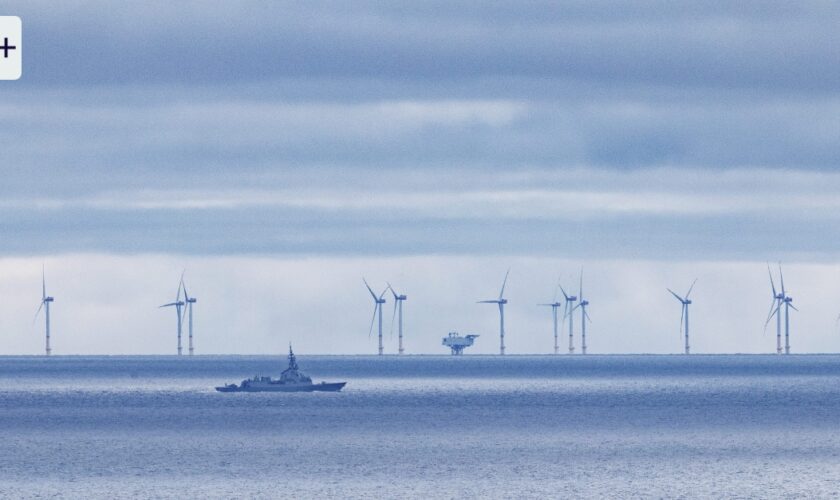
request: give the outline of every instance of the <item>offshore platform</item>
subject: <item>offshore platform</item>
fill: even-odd
[[[448,336],[443,338],[442,345],[450,347],[452,355],[457,356],[462,355],[465,348],[474,345],[474,339],[480,335],[475,334],[471,334],[464,336],[459,335],[457,332],[449,332]]]

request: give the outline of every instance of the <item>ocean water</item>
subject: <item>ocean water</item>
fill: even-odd
[[[840,489],[840,356],[582,356],[434,357],[298,356],[301,369],[317,380],[347,380],[345,392],[301,394],[221,394],[212,387],[258,374],[278,374],[286,364],[283,357],[0,357],[0,497],[116,498],[127,497],[188,498],[567,498],[708,497],[836,498]]]

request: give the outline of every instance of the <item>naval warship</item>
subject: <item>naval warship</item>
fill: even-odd
[[[256,376],[250,379],[243,380],[239,385],[229,384],[215,388],[220,392],[309,392],[318,391],[335,392],[339,391],[345,386],[347,382],[336,382],[332,383],[322,382],[314,384],[310,377],[299,371],[295,356],[290,345],[288,360],[289,364],[288,368],[282,372],[279,379],[275,379],[265,376]]]

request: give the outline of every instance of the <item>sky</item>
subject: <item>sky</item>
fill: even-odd
[[[781,261],[799,312],[792,317],[795,352],[840,351],[840,252],[840,6],[834,2],[604,2],[157,2],[61,1],[10,1],[0,13],[23,18],[23,78],[0,83],[0,336],[0,354],[37,354],[43,350],[43,317],[34,323],[44,265],[53,304],[55,354],[173,354],[175,313],[156,307],[173,299],[183,269],[196,298],[197,353],[275,353],[292,340],[303,353],[376,353],[376,341],[368,336],[372,304],[361,277],[381,289],[388,280],[406,295],[406,342],[410,353],[446,353],[439,340],[450,330],[480,334],[474,353],[498,352],[498,312],[475,301],[495,297],[507,268],[511,269],[507,323],[509,353],[551,353],[550,313],[535,305],[553,298],[557,281],[576,289],[582,267],[591,304],[590,352],[680,352],[679,305],[664,288],[686,289],[696,277],[691,329],[696,352],[773,352],[776,340],[762,331],[770,303],[766,263]],[[385,352],[395,352],[395,339],[388,337]],[[392,302],[384,320],[389,331]]]

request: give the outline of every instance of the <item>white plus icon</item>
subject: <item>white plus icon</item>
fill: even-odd
[[[4,42],[2,46],[0,46],[0,50],[4,50],[4,58],[8,58],[9,56],[9,51],[17,48],[13,45],[9,45],[9,41],[7,37],[4,37]]]
[[[22,69],[22,26],[21,19],[16,16],[0,16],[0,80],[16,80],[21,77]]]

